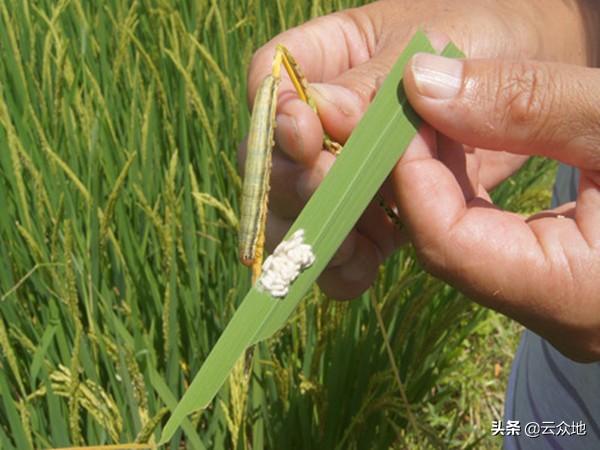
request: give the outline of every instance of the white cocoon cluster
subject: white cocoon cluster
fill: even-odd
[[[289,287],[293,281],[297,278],[301,271],[312,265],[315,259],[311,246],[304,243],[304,230],[299,229],[287,240],[282,241],[265,261],[262,267],[262,274],[257,283],[272,296],[278,298],[285,297],[289,291]]]

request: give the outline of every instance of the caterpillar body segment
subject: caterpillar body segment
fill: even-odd
[[[242,203],[239,238],[239,247],[240,259],[242,263],[253,268],[253,278],[257,277],[260,271],[264,242],[264,231],[267,213],[272,150],[274,143],[275,116],[277,101],[277,91],[281,79],[270,74],[264,78],[258,90],[255,98],[247,144],[247,152],[243,185],[242,190]]]

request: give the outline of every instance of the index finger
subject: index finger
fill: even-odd
[[[375,35],[373,28],[368,26],[356,13],[359,9],[343,11],[314,19],[304,24],[286,31],[274,38],[254,53],[248,72],[248,102],[251,107],[257,90],[262,79],[270,73],[276,46],[281,44],[288,48],[300,66],[307,79],[312,82],[321,82],[333,78],[352,67],[362,63],[370,59]],[[293,89],[290,80],[284,77],[279,91],[284,93]]]

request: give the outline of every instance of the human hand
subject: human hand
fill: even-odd
[[[465,292],[472,298],[517,320],[546,339],[567,356],[580,361],[600,361],[600,70],[560,64],[495,60],[453,60],[421,53],[412,58],[405,71],[404,86],[410,103],[424,120],[446,137],[439,139],[428,126],[410,146],[393,173],[395,197],[420,259],[429,271]],[[509,151],[519,154],[546,156],[579,168],[581,174],[577,201],[528,217],[502,211],[492,204],[486,190],[465,165],[465,153],[457,142],[474,147]]]
[[[386,0],[316,19],[282,34],[257,51],[250,66],[248,79],[250,104],[253,100],[258,84],[271,69],[275,45],[280,42],[290,49],[313,87],[312,92],[318,103],[321,122],[308,106],[298,99],[287,79],[283,80],[280,90],[276,135],[276,149],[273,156],[269,212],[267,227],[267,248],[272,249],[281,239],[294,219],[333,163],[335,157],[322,150],[323,126],[336,141],[344,143],[368,106],[378,87],[417,27],[424,27],[438,49],[449,37],[470,56],[487,56],[534,57],[584,63],[586,58],[581,19],[576,8],[567,8],[562,0],[549,0],[525,2],[476,0],[451,2],[432,0],[417,2],[409,0]],[[320,278],[319,283],[324,291],[334,298],[352,298],[364,291],[374,280],[379,264],[405,240],[381,209],[374,203],[369,207]],[[485,188],[492,186],[511,173],[522,163],[525,157],[478,150],[467,153],[468,164],[478,173]],[[389,184],[383,188],[384,198],[393,200]],[[244,159],[243,145],[239,159]],[[555,33],[559,28],[565,33]]]

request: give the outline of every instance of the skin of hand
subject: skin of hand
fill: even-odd
[[[503,0],[422,1],[404,0],[382,0],[362,7],[343,11],[309,21],[274,38],[255,53],[248,74],[248,95],[250,105],[260,82],[270,71],[276,44],[282,43],[291,51],[311,85],[311,92],[318,104],[319,118],[299,99],[286,77],[280,87],[267,228],[267,250],[273,250],[334,162],[334,156],[322,150],[323,128],[338,142],[344,143],[368,106],[378,87],[418,26],[425,29],[435,47],[441,49],[449,37],[470,57],[505,57],[521,59],[530,58],[588,64],[593,50],[587,42],[594,42],[584,19],[592,7],[583,1],[537,0],[522,2]],[[405,233],[398,231],[379,206],[373,201],[319,279],[320,286],[331,297],[339,299],[354,298],[369,287],[375,279],[379,264],[406,241]],[[487,190],[514,172],[525,160],[527,156],[460,146],[469,178]],[[392,185],[387,181],[381,192],[390,203],[394,201]],[[245,145],[241,144],[239,155],[240,167],[245,159]]]
[[[566,356],[581,362],[600,361],[600,70],[563,64],[493,59],[452,60],[432,55],[418,54],[412,58],[405,70],[404,86],[411,104],[425,121],[446,137],[439,139],[431,127],[424,128],[396,167],[393,178],[395,197],[420,259],[429,271],[462,290],[481,303],[514,318],[549,341]],[[542,155],[579,168],[581,173],[577,201],[526,218],[500,210],[491,203],[486,189],[465,171],[464,152],[458,151],[456,141],[471,146],[530,155]]]

